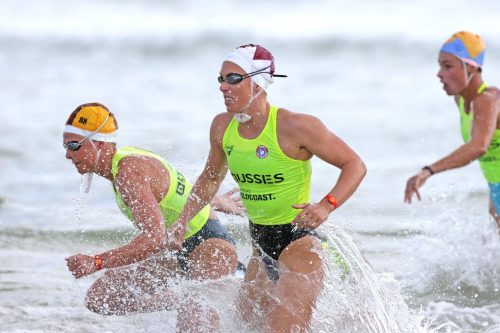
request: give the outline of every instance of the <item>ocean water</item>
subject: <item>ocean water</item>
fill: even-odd
[[[175,313],[168,311],[119,317],[102,317],[89,312],[83,305],[84,294],[95,277],[74,280],[67,270],[64,257],[80,252],[91,254],[118,246],[136,234],[115,206],[109,183],[95,176],[90,194],[80,193],[80,178],[64,155],[61,130],[68,115],[78,104],[96,101],[106,104],[116,115],[120,124],[119,145],[133,145],[158,152],[185,172],[193,181],[202,170],[208,150],[208,131],[213,116],[225,110],[216,79],[224,55],[234,47],[251,42],[262,44],[274,53],[277,71],[289,75],[269,88],[269,101],[288,109],[317,116],[361,155],[368,167],[368,174],[356,194],[321,227],[350,264],[352,275],[344,280],[333,268],[313,321],[312,332],[500,332],[500,240],[487,213],[487,186],[476,164],[432,177],[422,190],[423,200],[410,206],[403,204],[403,191],[407,178],[460,145],[458,112],[437,79],[437,49],[455,30],[472,30],[482,35],[488,46],[484,74],[487,83],[500,84],[500,27],[497,23],[500,1],[417,1],[366,0],[349,3],[342,1],[213,1],[124,1],[2,0],[0,8],[0,99],[2,103],[0,133],[0,332],[170,332],[175,328]],[[230,300],[237,293],[238,278],[228,278],[219,297],[207,297],[207,301],[224,309],[223,330],[246,331],[247,327],[237,321]],[[339,171],[313,158],[312,200],[318,200],[333,186]],[[248,259],[249,249],[245,218],[220,215],[222,221],[239,239],[238,248],[243,261]],[[227,177],[220,191],[232,189],[236,185]],[[216,285],[190,286],[201,290],[221,287]]]

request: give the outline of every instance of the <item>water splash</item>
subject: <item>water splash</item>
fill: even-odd
[[[75,200],[77,206],[75,214],[75,219],[78,225],[82,226],[83,225],[82,221],[82,217],[86,204],[90,191],[90,186],[92,181],[92,177],[93,173],[86,173],[81,176],[81,181],[80,185],[79,198]]]
[[[90,191],[91,184],[92,182],[93,174],[91,171],[90,173],[86,173],[82,175],[81,180],[80,189],[80,193],[89,193]]]
[[[412,262],[411,268],[401,275],[408,288],[419,294],[425,317],[433,324],[446,323],[438,332],[495,332],[491,327],[498,327],[500,321],[498,299],[500,284],[498,277],[500,273],[500,241],[495,224],[485,211],[476,211],[458,206],[458,208],[449,209],[433,218],[428,218],[414,222],[425,232],[406,244],[405,252]],[[425,271],[425,280],[418,277]],[[438,200],[439,205],[443,202]],[[439,298],[434,297],[439,294]]]
[[[371,332],[375,333],[402,332],[431,332],[421,324],[422,320],[421,316],[410,310],[404,301],[399,285],[392,273],[376,273],[369,263],[365,260],[350,237],[340,227],[336,226],[329,230],[323,230],[329,246],[325,251],[325,284],[323,293],[317,303],[317,310],[314,316],[311,329],[314,332]]]
[[[427,318],[429,318],[429,324],[434,323],[443,322],[444,319],[446,322],[435,328],[435,332],[500,332],[500,323],[500,306],[497,304],[488,305],[480,307],[472,307],[460,306],[451,302],[441,301],[439,302],[430,302],[426,308]]]
[[[325,236],[329,245],[324,252],[325,261],[325,285],[322,293],[316,304],[316,308],[311,324],[310,332],[405,333],[453,332],[449,323],[438,326],[423,322],[423,313],[417,313],[409,308],[405,302],[398,283],[392,273],[377,273],[363,257],[349,236],[339,226],[327,231]],[[233,276],[214,281],[186,281],[178,286],[177,293],[188,292],[196,297],[204,306],[216,309],[221,319],[221,332],[243,331],[252,332],[239,317],[235,306],[241,284],[241,278]]]

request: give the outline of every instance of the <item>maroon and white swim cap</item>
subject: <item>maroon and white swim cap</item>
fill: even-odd
[[[224,61],[229,61],[234,63],[243,69],[248,74],[262,70],[262,73],[251,76],[251,80],[264,89],[274,82],[273,78],[275,69],[274,59],[270,51],[259,45],[247,44],[238,47],[226,55]]]

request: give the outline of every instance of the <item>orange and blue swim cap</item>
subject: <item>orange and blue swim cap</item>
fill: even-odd
[[[464,62],[476,67],[481,67],[484,61],[486,45],[479,35],[465,31],[461,31],[452,35],[444,44],[439,51],[454,55]]]

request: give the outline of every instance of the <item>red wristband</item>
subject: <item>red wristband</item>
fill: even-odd
[[[94,266],[95,266],[97,270],[101,270],[103,265],[103,261],[101,257],[99,255],[95,255],[97,256],[94,256]]]
[[[335,210],[338,206],[337,201],[335,197],[331,195],[327,195],[323,198],[326,200],[334,207]]]

